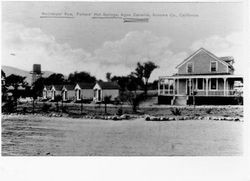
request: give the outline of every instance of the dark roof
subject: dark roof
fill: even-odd
[[[86,83],[82,82],[77,84],[79,85],[81,89],[93,89],[93,88],[95,84],[93,83]]]
[[[102,89],[119,89],[120,88],[118,84],[113,82],[97,82]]]
[[[67,84],[63,86],[68,90],[74,90],[75,86],[74,84]]]
[[[60,91],[62,90],[63,86],[64,85],[53,85],[55,89],[55,90]]]
[[[47,88],[45,89],[49,90],[53,87],[50,85],[45,85],[44,88]]]

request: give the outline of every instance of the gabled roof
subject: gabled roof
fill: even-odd
[[[95,84],[96,83],[88,83],[80,82],[82,83],[77,83],[81,89],[93,89],[93,88]]]
[[[46,90],[50,90],[52,87],[52,85],[44,85],[44,88],[46,88]]]
[[[196,55],[202,51],[204,52],[214,59],[218,61],[227,66],[231,66],[229,64],[224,61],[220,59],[216,56],[210,52],[203,48],[201,48],[192,54],[178,65],[175,67],[178,68],[187,62],[191,59]]]
[[[103,89],[119,89],[120,88],[118,84],[113,82],[97,82],[98,85]]]
[[[74,84],[67,84],[62,86],[64,87],[64,88],[68,90],[74,90],[75,86]]]
[[[54,87],[56,91],[61,91],[63,87],[63,85],[53,85],[53,87]]]

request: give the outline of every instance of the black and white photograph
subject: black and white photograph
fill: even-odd
[[[1,99],[1,156],[27,156],[45,157],[58,156],[207,156],[242,156],[244,152],[243,136],[245,95],[243,91],[245,80],[244,75],[249,70],[246,58],[247,49],[246,44],[244,2],[102,2],[10,1],[3,1],[2,6],[1,84],[2,88]]]

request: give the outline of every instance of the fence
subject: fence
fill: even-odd
[[[131,114],[133,111],[131,106],[129,105],[107,105],[105,109],[105,104],[92,104],[72,103],[52,102],[43,102],[35,101],[34,104],[32,102],[26,103],[21,103],[23,104],[18,103],[11,112],[15,112],[24,114],[27,113],[41,113],[45,114],[54,113],[66,113],[70,115],[101,115],[108,114],[106,115],[123,114]]]

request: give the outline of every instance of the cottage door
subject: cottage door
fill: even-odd
[[[97,90],[98,94],[97,95],[97,100],[100,101],[101,101],[101,90]]]
[[[78,90],[78,100],[82,99],[81,98],[81,90]]]

